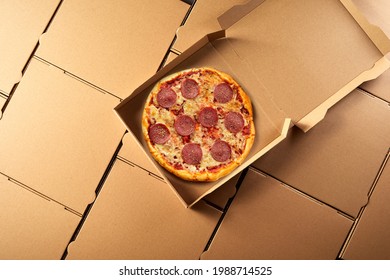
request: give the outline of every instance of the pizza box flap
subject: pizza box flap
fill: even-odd
[[[102,259],[106,260],[115,259],[194,259],[198,259],[203,251],[221,216],[222,212],[202,202],[199,203],[190,210],[184,208],[166,183],[151,176],[139,167],[130,165],[120,160],[116,160],[100,192],[75,240],[69,245],[67,259]]]
[[[103,93],[72,77],[55,67],[33,58],[30,62],[23,77],[5,111],[0,122],[0,171],[15,179],[19,180],[31,188],[79,213],[83,213],[88,204],[95,199],[95,192],[125,132],[125,128],[120,124],[111,109],[120,102],[114,97]]]
[[[1,21],[0,28],[0,83],[0,91],[9,96],[13,87],[20,79],[24,68],[39,41],[40,36],[44,31],[61,0],[44,0],[40,1],[20,0],[12,1],[0,1],[0,17]]]
[[[248,2],[248,0],[215,0],[211,1],[207,0],[197,0],[193,6],[188,16],[183,25],[179,27],[176,33],[176,38],[171,47],[171,49],[175,52],[181,53],[194,43],[200,39],[206,34],[214,32],[221,29],[221,27],[218,21],[217,17],[225,12],[230,8],[236,5]]]
[[[183,20],[190,6],[182,1],[176,0],[157,1],[153,0],[136,1],[118,0],[114,2],[103,0],[87,1],[69,0],[63,2],[60,9],[50,27],[41,37],[39,46],[36,53],[37,56],[57,66],[87,82],[111,94],[123,99],[142,82],[157,71],[175,35],[176,30]]]
[[[252,1],[239,10],[245,10],[232,18],[237,22],[222,23],[226,28],[206,35],[169,63],[139,87],[116,107],[115,112],[149,155],[147,146],[143,139],[141,121],[144,103],[151,89],[156,82],[168,74],[193,67],[210,66],[230,74],[250,96],[254,110],[254,120],[257,136],[251,151],[244,163],[232,173],[216,182],[194,183],[181,180],[156,164],[164,178],[174,189],[186,206],[191,206],[204,196],[213,191],[283,140],[292,124],[298,125],[306,131],[322,119],[328,109],[362,82],[382,73],[389,65],[383,54],[367,35],[343,4],[334,0],[315,4],[298,1],[287,4],[282,1]],[[219,20],[224,21],[224,16]]]
[[[28,260],[36,259],[41,260],[60,260],[69,242],[81,219],[81,217],[67,210],[61,205],[37,194],[31,191],[20,183],[1,174],[0,175],[0,248],[0,260],[15,260],[15,259]]]

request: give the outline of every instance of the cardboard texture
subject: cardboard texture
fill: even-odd
[[[194,5],[188,17],[185,22],[184,27],[179,28],[176,33],[177,36],[172,47],[175,51],[180,53],[184,51],[199,40],[206,34],[220,30],[220,25],[217,18],[231,7],[245,3],[249,0],[216,0],[212,1],[202,0],[197,0]]]
[[[331,208],[307,197],[278,181],[259,173],[250,168],[207,251],[202,255],[201,259],[282,259],[286,260],[293,259],[336,259],[340,249],[353,223],[354,222]]]
[[[145,154],[132,134],[126,133],[122,140],[122,144],[121,148],[118,153],[118,158],[124,161],[133,166],[136,166],[144,170],[151,175],[156,176],[158,179],[163,180],[162,175],[153,163],[150,157]],[[205,200],[217,206],[222,209],[224,208],[229,198],[230,198],[235,194],[236,188],[235,186],[237,182],[239,175],[235,176],[237,177],[225,183],[225,185],[217,190],[217,191],[205,197]]]
[[[22,75],[22,71],[38,43],[39,37],[44,31],[61,0],[16,0],[12,1],[0,1],[0,18],[2,22],[0,26],[0,91],[8,96],[14,86],[20,79]]]
[[[364,15],[371,23],[380,27],[385,33],[390,38],[390,5],[389,1],[385,0],[378,0],[374,1],[366,0],[353,0],[354,4],[359,8]]]
[[[390,38],[390,2],[385,0],[374,1],[364,0],[354,0],[353,1],[371,23],[376,25],[380,27],[385,33]],[[390,102],[390,71],[388,70],[376,79],[363,83],[360,87],[365,90],[389,102]],[[389,57],[389,55],[386,56]]]
[[[383,56],[390,48],[390,42],[380,30],[370,25],[349,1],[301,1],[287,2],[283,1],[252,1],[245,5],[234,7],[219,18],[221,27],[227,29],[210,34],[197,42],[139,87],[115,109],[119,117],[148,153],[148,149],[143,139],[141,125],[141,117],[145,100],[154,84],[167,74],[192,67],[211,66],[230,74],[240,83],[251,98],[254,109],[254,119],[257,136],[251,152],[245,162],[231,174],[217,182],[207,183],[193,183],[184,181],[172,175],[157,165],[162,175],[187,207],[191,206],[203,197],[216,189],[275,146],[284,139],[292,122],[306,132],[323,118],[327,110],[365,80],[374,78],[387,69],[390,63]]]
[[[0,174],[0,259],[3,260],[14,260],[18,259],[27,260],[35,259],[48,260],[60,260],[73,233],[82,218],[64,209],[64,207],[52,201],[50,201],[22,187],[11,181],[5,176]]]
[[[370,93],[390,103],[390,70],[388,70],[380,76],[374,80],[369,81],[362,84],[360,87],[361,88]]]
[[[390,163],[388,161],[378,181],[367,205],[364,210],[360,219],[358,220],[357,225],[342,257],[345,259],[380,260],[378,259],[390,260],[390,230],[388,220],[390,213],[390,207],[389,203],[390,197]]]
[[[47,32],[40,38],[40,45],[35,55],[110,93],[121,98],[128,96],[137,86],[157,71],[175,35],[176,30],[184,18],[190,6],[179,0],[155,1],[151,0],[143,1],[134,1],[118,0],[114,2],[101,0],[92,2],[71,0],[64,1],[54,21]]]
[[[69,245],[67,259],[187,259],[199,259],[221,215],[220,211],[201,202],[192,209],[185,209],[165,183],[145,174],[140,168],[131,166],[118,159],[114,165],[81,230],[75,240]]]
[[[369,193],[379,169],[389,148],[390,130],[390,110],[388,104],[376,98],[371,97],[360,90],[356,90],[330,109],[325,119],[306,134],[296,128],[292,129],[285,141],[253,164],[257,168],[286,183],[326,203],[351,216],[356,218],[360,210],[367,202]]]
[[[79,213],[83,213],[87,205],[95,199],[95,191],[123,136],[125,130],[118,121],[112,109],[119,102],[116,98],[102,93],[87,85],[65,74],[57,68],[48,65],[36,59],[32,59],[21,81],[11,99],[0,121],[0,170],[12,178],[22,182],[36,191]]]

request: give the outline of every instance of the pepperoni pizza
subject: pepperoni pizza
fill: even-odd
[[[229,75],[212,68],[193,68],[170,75],[157,83],[152,90],[146,101],[142,119],[142,127],[145,140],[154,159],[168,171],[185,180],[194,181],[214,181],[228,174],[243,162],[252,147],[255,135],[252,106],[249,98],[238,83]]]

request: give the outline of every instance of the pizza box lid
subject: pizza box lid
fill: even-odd
[[[43,195],[65,206],[78,214],[84,213],[86,206],[96,198],[96,190],[125,132],[125,128],[120,124],[111,109],[120,102],[115,98],[101,92],[66,74],[58,68],[34,58],[31,59],[24,75],[4,113],[0,122],[0,171],[10,177],[16,179]]]
[[[300,259],[306,260],[321,259],[336,259],[341,248],[353,224],[353,220],[339,213],[333,208],[307,196],[291,187],[280,182],[253,169],[249,168],[247,173],[237,192],[237,193],[221,223],[209,246],[201,256],[201,260],[234,259],[248,260],[277,259],[281,260]]]
[[[66,210],[64,206],[38,194],[32,191],[18,182],[0,173],[0,249],[0,260],[13,260],[18,259],[27,260],[38,259],[42,260],[55,259],[60,259],[65,251],[69,241],[80,222],[81,216]]]
[[[193,67],[210,66],[230,74],[241,85],[251,98],[254,111],[254,121],[257,135],[250,153],[242,165],[225,177],[215,182],[190,182],[180,179],[166,171],[149,156],[165,179],[185,205],[189,207],[230,179],[283,140],[292,125],[297,125],[305,132],[317,124],[325,115],[328,109],[345,96],[365,80],[374,79],[386,70],[390,64],[385,55],[390,49],[390,41],[379,28],[370,25],[350,1],[274,1],[253,0],[244,5],[235,6],[218,18],[222,29],[206,35],[151,77],[117,106],[114,110],[130,132],[135,136],[140,146],[149,154],[142,132],[141,121],[144,103],[151,89],[155,83],[168,74]]]
[[[0,29],[0,62],[0,91],[8,97],[14,85],[19,82],[24,68],[38,43],[40,36],[47,26],[61,1],[59,0],[44,0],[38,1],[18,0],[12,1],[0,1],[0,16],[1,20]]]
[[[383,165],[370,198],[361,215],[357,221],[342,253],[342,259],[387,260],[390,258],[390,234],[389,236],[390,227],[388,222],[388,218],[390,214],[390,204],[388,203],[390,198],[390,155],[389,153]]]
[[[66,259],[71,260],[89,259],[96,260],[101,259],[105,260],[116,259],[126,260],[175,259],[199,259],[222,214],[222,212],[203,202],[199,203],[189,210],[184,208],[180,202],[163,181],[151,176],[144,170],[136,166],[132,166],[121,160],[116,160],[103,186],[74,241],[69,244]]]
[[[133,90],[146,79],[157,71],[175,35],[176,30],[183,20],[190,6],[182,1],[174,0],[157,1],[153,0],[133,1],[121,0],[114,3],[104,0],[87,1],[70,0],[64,1],[49,29],[40,37],[40,45],[36,52],[37,56],[61,68],[75,76],[106,92],[122,99],[127,97],[129,91]]]

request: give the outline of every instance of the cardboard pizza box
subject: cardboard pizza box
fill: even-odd
[[[390,196],[390,167],[389,158],[387,158],[387,162],[380,176],[370,197],[370,199],[356,225],[342,255],[343,259],[381,260],[390,260],[390,229],[388,219],[390,212],[389,202]]]
[[[117,98],[103,93],[66,74],[59,69],[33,58],[30,63],[21,81],[13,95],[0,121],[0,170],[10,177],[18,180],[38,192],[78,213],[83,213],[87,205],[95,199],[95,191],[120,142],[125,130],[111,109],[119,103]]]
[[[188,16],[185,21],[183,26],[179,27],[176,33],[176,37],[171,49],[179,54],[184,51],[199,40],[206,34],[220,30],[221,26],[216,18],[235,5],[240,5],[249,1],[247,0],[216,0],[212,1],[204,0],[196,0]]]
[[[72,236],[82,217],[67,210],[61,205],[37,194],[33,192],[19,183],[7,177],[0,173],[0,260],[31,260],[35,259],[46,260],[60,260],[65,251]]]
[[[150,158],[143,151],[139,144],[131,133],[126,133],[122,140],[122,145],[118,153],[117,157],[122,160],[133,166],[136,166],[142,169],[146,172],[151,176],[153,176],[157,179],[164,180],[160,172],[153,163]],[[223,187],[219,188],[217,191],[212,193],[204,198],[206,202],[207,201],[221,209],[223,209],[227,203],[230,198],[234,195],[236,190],[236,186],[238,179],[239,175],[235,175],[237,177],[225,183]]]
[[[355,218],[358,216],[360,209],[366,205],[369,198],[369,194],[381,165],[389,149],[390,129],[390,109],[388,103],[371,96],[360,90],[356,89],[350,94],[329,110],[326,118],[310,131],[304,133],[295,127],[291,129],[285,141],[251,165],[256,168],[333,207]]]
[[[222,30],[207,35],[188,49],[150,78],[114,109],[129,131],[133,134],[143,147],[145,152],[150,154],[142,136],[141,119],[144,103],[151,89],[157,81],[170,73],[192,67],[203,66],[212,66],[233,76],[248,94],[251,98],[254,109],[254,120],[257,133],[251,152],[243,164],[232,173],[216,182],[200,183],[187,182],[172,175],[156,164],[164,178],[186,207],[192,205],[233,177],[284,139],[290,126],[294,124],[307,131],[319,122],[330,108],[365,80],[372,79],[384,72],[390,66],[384,55],[390,50],[390,41],[381,30],[369,24],[350,1],[334,1],[295,1],[288,4],[283,1],[251,1],[244,5],[234,7],[219,18]]]
[[[13,1],[1,1],[0,6],[0,17],[1,21],[0,30],[0,92],[7,96],[10,94],[13,87],[20,79],[24,68],[38,43],[39,38],[49,23],[61,0],[15,0]]]
[[[68,247],[66,259],[70,260],[79,259],[102,259],[106,260],[115,259],[142,259],[146,260],[157,259],[173,259],[177,260],[190,259],[194,260],[199,259],[222,213],[202,201],[192,209],[185,209],[172,192],[166,183],[146,174],[142,169],[128,164],[118,159],[114,164],[98,196],[86,218],[82,227],[75,239]]]
[[[380,27],[385,33],[390,38],[390,2],[385,0],[374,1],[366,0],[354,0],[354,2],[371,23],[376,25]],[[387,71],[377,78],[378,79],[368,81],[362,84],[360,87],[361,88],[389,102],[390,102],[390,72],[388,69]],[[389,55],[386,56],[389,58]]]
[[[247,260],[272,259],[281,259],[285,260],[296,259],[336,259],[343,244],[352,226],[353,221],[330,207],[301,193],[282,183],[255,170],[250,168],[206,252],[200,258],[204,260],[217,259],[243,259]]]
[[[103,90],[120,98],[124,98],[146,79],[157,71],[175,35],[176,30],[180,25],[190,6],[179,0],[155,1],[151,0],[143,1],[132,1],[118,0],[114,2],[102,0],[94,1],[85,1],[71,0],[62,2],[61,7],[47,32],[41,36],[39,48],[36,53],[37,56],[61,68],[87,82]]]

